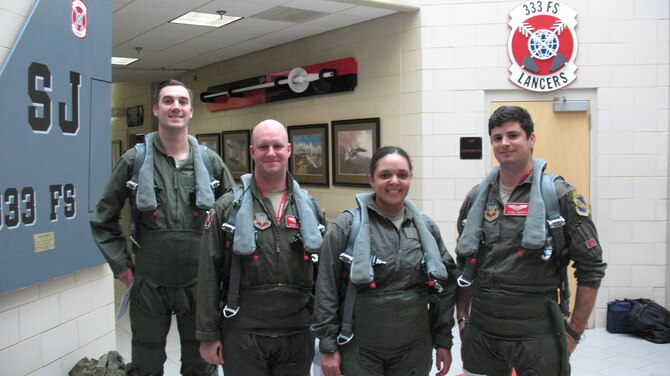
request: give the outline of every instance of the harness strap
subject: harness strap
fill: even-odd
[[[356,286],[349,279],[343,305],[343,319],[340,328],[340,332],[337,338],[337,344],[341,346],[350,342],[354,338],[353,327],[353,317],[357,291]]]
[[[226,304],[223,309],[223,314],[226,319],[234,316],[239,312],[239,301],[240,295],[239,295],[241,276],[241,263],[240,256],[233,254],[231,261],[229,283]]]
[[[132,177],[131,180],[127,181],[126,185],[131,191],[131,227],[129,239],[133,245],[133,249],[136,251],[141,247],[138,241],[137,224],[137,219],[139,216],[139,211],[136,205],[136,196],[139,178],[139,173],[145,159],[146,153],[146,147],[145,143],[137,143],[134,147],[136,151],[136,155],[133,167]]]
[[[468,256],[465,261],[464,268],[462,273],[457,280],[457,284],[461,287],[466,287],[470,286],[473,282],[475,278],[476,265],[477,261],[476,256],[476,251],[472,256]]]
[[[337,338],[338,345],[343,345],[350,342],[353,338],[353,315],[357,292],[356,286],[352,282],[350,278],[348,278],[347,288],[343,303],[343,315],[340,329],[340,333]],[[344,252],[339,257],[342,262],[349,265],[349,273],[351,273],[351,267],[353,259],[353,251],[356,238],[361,229],[362,216],[360,212],[360,208],[345,210],[350,213],[353,217],[351,228],[347,242],[347,246]]]
[[[214,176],[213,171],[211,160],[207,155],[207,147],[203,145],[198,145],[204,165],[209,175],[210,179],[210,186],[212,190],[217,189],[220,185],[220,181]]]
[[[570,313],[569,306],[570,292],[567,269],[568,265],[568,260],[566,252],[567,242],[565,237],[564,228],[566,223],[565,219],[561,216],[558,199],[554,183],[555,179],[562,179],[562,177],[552,174],[544,174],[541,185],[543,200],[545,204],[547,215],[547,222],[549,229],[550,238],[547,242],[547,250],[545,250],[546,257],[549,257],[552,251],[552,241],[556,252],[555,256],[560,273],[560,299],[559,303],[561,311],[565,317],[569,317]]]
[[[241,256],[231,252],[231,263],[229,272],[228,289],[226,303],[223,309],[223,314],[225,318],[229,318],[235,316],[239,310],[239,306],[241,274]],[[245,187],[241,187],[235,190],[234,197],[234,201],[228,215],[227,222],[222,225],[222,229],[226,234],[226,243],[232,250],[232,244],[234,237],[235,225],[238,212],[240,208],[240,200],[245,191]]]

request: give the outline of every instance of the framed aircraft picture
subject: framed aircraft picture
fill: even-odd
[[[302,185],[329,186],[328,140],[328,123],[323,124],[301,125],[287,127],[289,136],[289,141],[292,147],[292,154],[289,161],[289,171],[298,182]]]
[[[199,143],[214,151],[221,156],[221,152],[220,141],[221,135],[218,133],[202,133],[195,136]]]
[[[249,151],[250,139],[250,130],[238,130],[234,131],[225,131],[221,132],[222,158],[226,164],[234,178],[234,179],[239,180],[242,175],[251,172],[251,164]]]
[[[331,122],[333,163],[333,185],[369,187],[369,182],[368,178],[370,161],[374,153],[380,146],[380,118],[368,118],[366,119],[360,119],[333,121]]]

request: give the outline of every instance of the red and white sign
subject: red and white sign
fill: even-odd
[[[511,74],[510,79],[513,83],[524,89],[537,92],[549,92],[563,88],[575,80],[577,67],[574,62],[577,54],[578,45],[575,30],[577,24],[576,11],[559,1],[538,0],[525,2],[509,13],[511,19],[509,23],[511,30],[508,42],[508,52],[512,64],[509,69]]]
[[[357,85],[357,61],[352,57],[319,63],[254,77],[209,87],[206,91],[200,94],[201,101],[205,102],[209,111],[216,111],[261,104],[297,98],[348,91],[353,91]]]
[[[77,38],[82,39],[86,38],[87,34],[87,6],[83,1],[79,0],[72,0],[71,21],[71,28],[72,32]]]

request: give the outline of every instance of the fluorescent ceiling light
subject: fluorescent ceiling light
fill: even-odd
[[[117,57],[112,57],[111,60],[112,65],[127,65],[139,60],[139,58],[135,58]]]
[[[204,13],[194,12],[189,12],[169,22],[172,23],[203,26],[214,27],[220,27],[240,19],[243,17],[230,16],[215,14]]]

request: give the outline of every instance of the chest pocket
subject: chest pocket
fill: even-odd
[[[416,228],[411,227],[407,227],[403,229],[405,236],[409,239],[415,240],[419,240],[418,230],[417,232]]]

